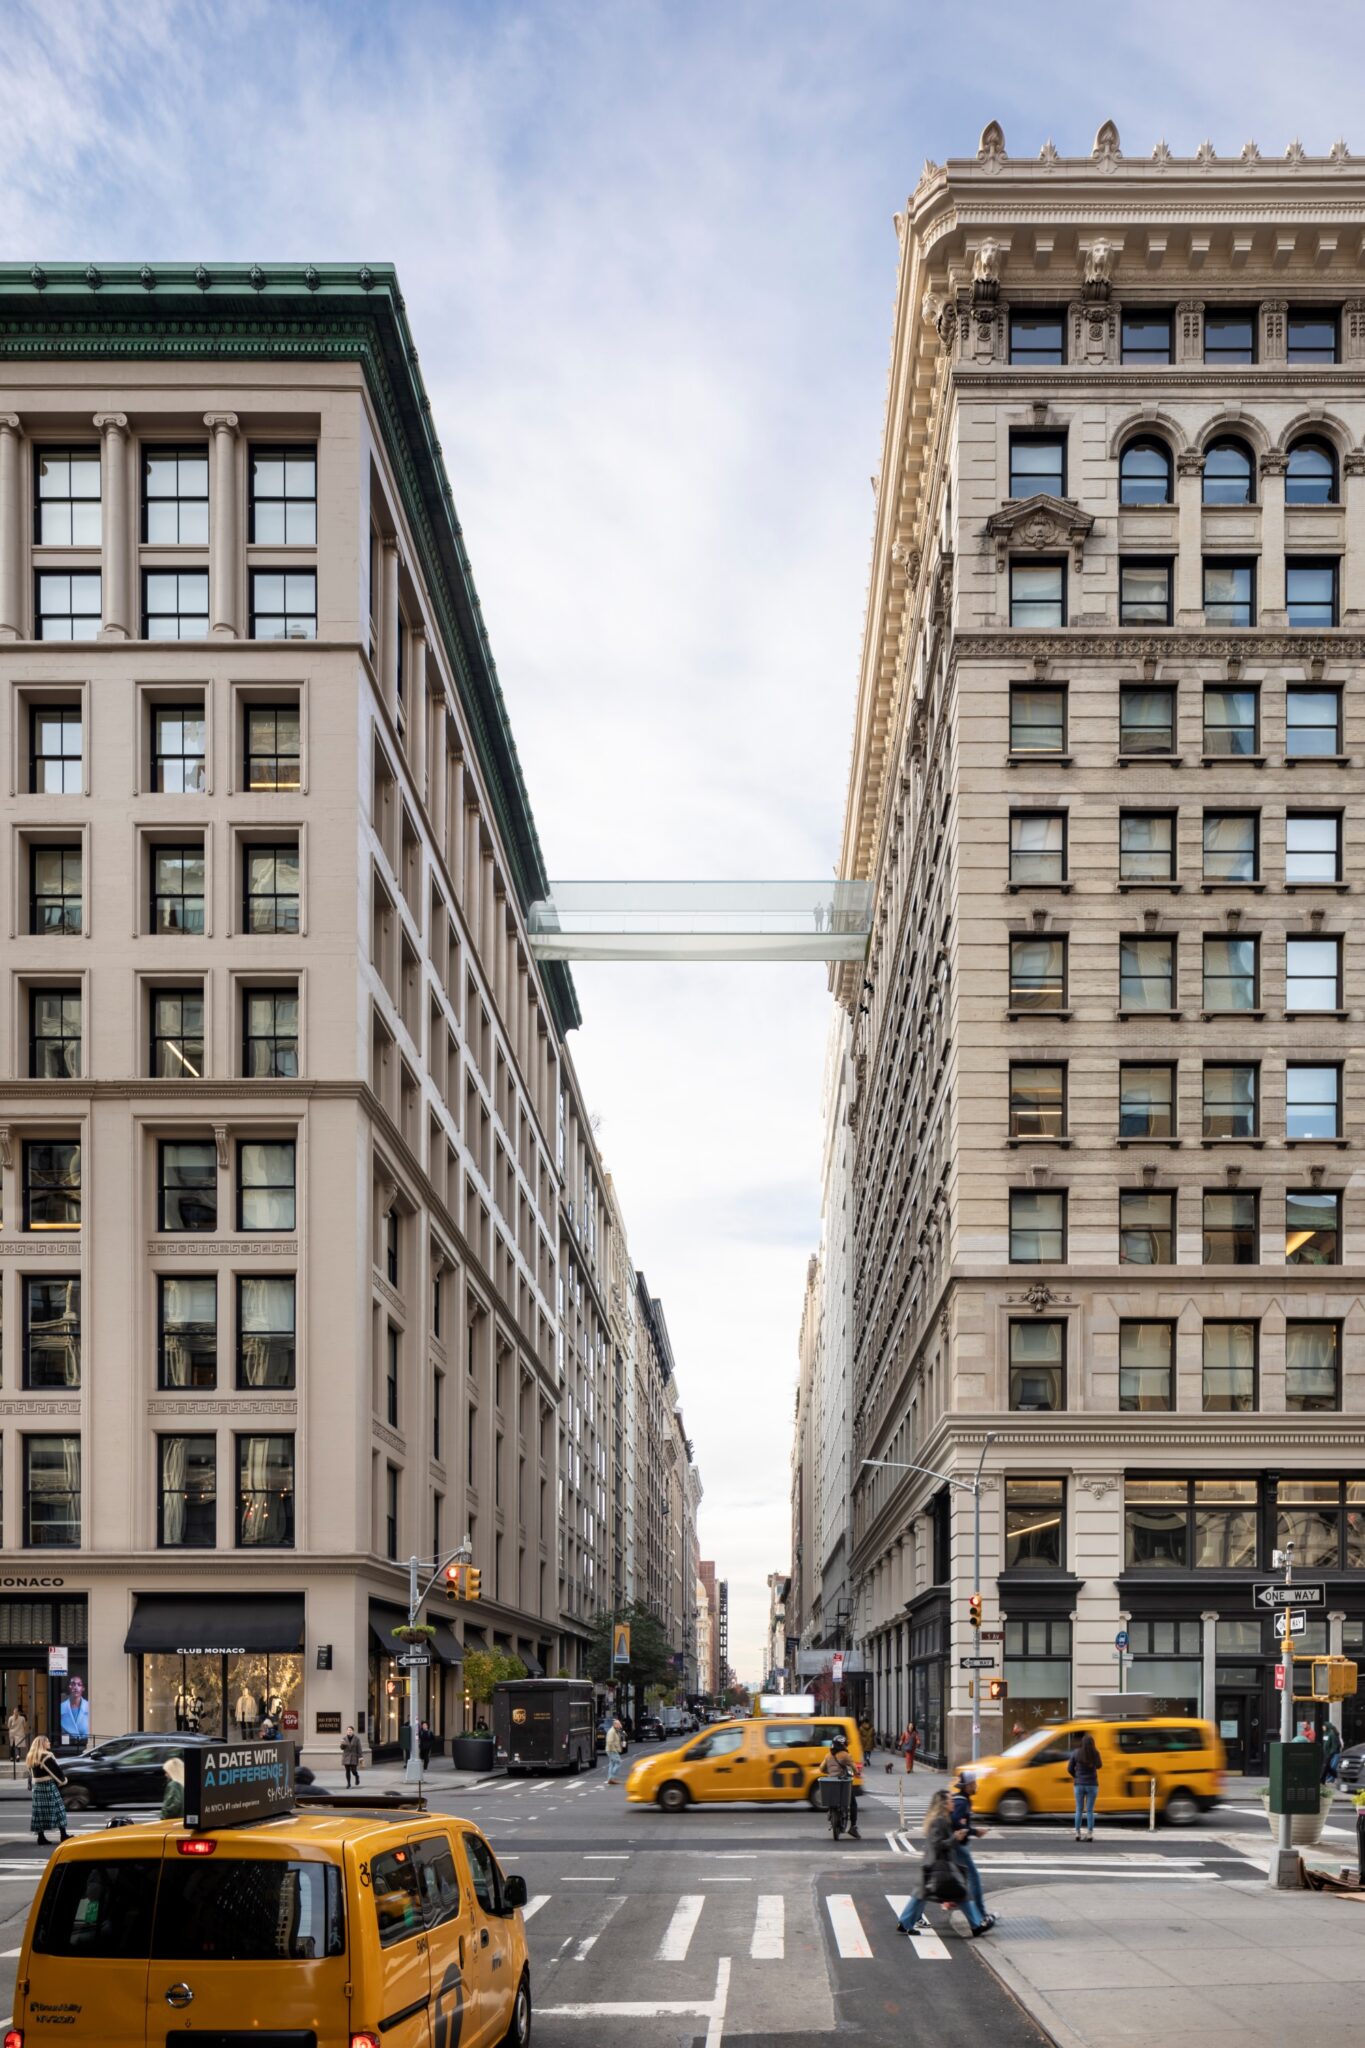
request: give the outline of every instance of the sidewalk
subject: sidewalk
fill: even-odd
[[[447,1761],[437,1761],[425,1774],[425,1788],[429,1797],[491,1783],[502,1776],[502,1772],[484,1773],[457,1771]],[[363,1792],[404,1790],[405,1782],[402,1763],[388,1762],[373,1766],[361,1766],[361,1788]],[[16,1778],[12,1781],[7,1764],[0,1768],[0,1801],[30,1801],[30,1789],[22,1765]],[[313,1789],[341,1792],[345,1789],[345,1772],[338,1767],[316,1771]]]

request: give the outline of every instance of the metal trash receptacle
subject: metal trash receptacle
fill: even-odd
[[[852,1779],[824,1775],[818,1781],[821,1806],[825,1812],[838,1811],[847,1819],[852,1789]]]

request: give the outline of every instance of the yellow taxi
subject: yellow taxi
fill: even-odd
[[[693,1803],[817,1801],[812,1788],[836,1739],[845,1741],[861,1781],[862,1752],[855,1721],[837,1715],[817,1715],[807,1718],[768,1716],[714,1723],[679,1747],[636,1761],[626,1780],[627,1800],[636,1803],[656,1803],[667,1812],[680,1812]]]
[[[1170,1824],[1183,1826],[1218,1803],[1224,1788],[1227,1753],[1212,1723],[1192,1718],[1151,1716],[1129,1720],[1079,1719],[1035,1730],[1001,1753],[966,1767],[974,1776],[973,1807],[978,1817],[994,1816],[1006,1823],[1025,1821],[1030,1815],[1072,1814],[1075,1788],[1066,1768],[1075,1743],[1087,1732],[1093,1736],[1101,1758],[1096,1812],[1105,1816],[1147,1813],[1155,1779],[1157,1812]]]
[[[135,1824],[70,1839],[54,1852],[28,1917],[5,2048],[85,2043],[105,2048],[140,2048],[163,2039],[216,2048],[247,2041],[262,2048],[455,2048],[527,2048],[531,2029],[530,1979],[522,1912],[527,1896],[524,1878],[504,1874],[484,1834],[470,1821],[425,1812],[297,1810],[249,1825],[194,1831],[175,1821]]]

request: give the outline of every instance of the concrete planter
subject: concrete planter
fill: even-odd
[[[496,1745],[493,1737],[483,1737],[471,1735],[460,1735],[455,1738],[453,1744],[453,1762],[456,1770],[490,1773],[496,1768]]]
[[[1310,1847],[1318,1844],[1335,1796],[1334,1788],[1324,1787],[1321,1793],[1318,1814],[1300,1814],[1291,1817],[1291,1842],[1294,1847]],[[1280,1816],[1269,1811],[1269,1789],[1262,1789],[1259,1798],[1266,1813],[1272,1838],[1277,1838]]]

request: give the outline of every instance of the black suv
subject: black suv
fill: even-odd
[[[63,1799],[69,1812],[127,1804],[153,1804],[159,1807],[167,1786],[164,1762],[193,1748],[220,1743],[219,1738],[186,1733],[143,1733],[113,1737],[76,1756],[57,1755],[56,1759],[67,1781]],[[312,1784],[315,1775],[307,1767],[296,1764],[295,1780],[298,1785]]]

